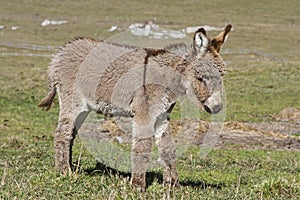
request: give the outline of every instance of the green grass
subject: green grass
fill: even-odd
[[[75,146],[75,160],[81,156],[80,163],[82,167],[78,173],[74,172],[71,176],[61,177],[57,175],[53,167],[54,163],[52,158],[53,154],[51,142],[51,137],[31,137],[25,138],[17,137],[8,139],[4,144],[5,149],[1,148],[1,158],[11,157],[7,161],[7,166],[0,168],[1,172],[6,171],[4,185],[1,189],[1,199],[24,199],[29,197],[33,199],[67,199],[106,199],[110,198],[114,199],[135,199],[140,198],[147,199],[169,197],[172,199],[179,199],[183,198],[192,199],[204,198],[205,199],[226,199],[230,198],[239,199],[256,199],[262,197],[265,199],[296,199],[300,194],[300,173],[299,163],[300,157],[299,153],[292,152],[276,151],[271,152],[259,150],[255,151],[237,150],[214,150],[208,157],[202,158],[197,157],[198,149],[192,148],[182,157],[178,161],[179,176],[181,181],[181,188],[170,188],[161,186],[161,172],[152,172],[148,174],[148,184],[147,192],[141,194],[133,190],[129,183],[129,175],[107,170],[100,167],[96,167],[94,159],[86,150],[80,151],[80,145],[78,141]]]
[[[296,63],[281,63],[268,61],[268,62],[251,63],[247,68],[242,70],[230,69],[227,76],[225,79],[225,83],[227,98],[227,119],[231,120],[246,121],[259,121],[270,120],[270,116],[276,114],[285,108],[290,107],[299,107],[299,97],[300,89],[299,84],[300,66]]]
[[[128,174],[117,173],[96,166],[96,161],[86,149],[82,148],[79,139],[75,144],[74,163],[80,162],[80,170],[71,176],[59,177],[54,169],[53,134],[57,121],[58,107],[56,98],[51,110],[47,113],[37,108],[37,104],[47,92],[47,65],[51,59],[42,57],[5,57],[0,55],[0,186],[0,199],[152,199],[297,199],[300,195],[300,156],[298,152],[288,151],[275,151],[227,149],[213,150],[206,158],[199,158],[197,148],[191,148],[178,161],[178,168],[182,187],[178,189],[161,186],[161,171],[149,173],[147,192],[140,194],[130,187]],[[0,42],[26,43],[40,45],[60,45],[77,36],[87,36],[99,38],[109,37],[112,33],[106,32],[113,24],[126,28],[129,24],[156,18],[156,23],[163,27],[177,29],[200,24],[215,26],[223,26],[229,22],[235,27],[223,50],[249,49],[266,52],[274,56],[269,59],[253,54],[234,54],[224,55],[224,59],[228,64],[228,72],[225,77],[226,97],[226,121],[263,121],[274,120],[270,117],[286,107],[300,107],[300,93],[299,80],[300,74],[298,36],[300,31],[299,0],[281,1],[213,1],[116,1],[56,1],[22,1],[12,0],[8,1],[0,0],[0,24],[9,27],[0,31]],[[56,20],[69,20],[68,25],[45,27],[41,27],[40,23],[46,18]],[[13,52],[22,53],[31,51],[0,46],[1,53]],[[10,31],[10,26],[22,26],[18,31]],[[179,107],[174,117],[178,117]],[[37,52],[49,54],[53,52]]]

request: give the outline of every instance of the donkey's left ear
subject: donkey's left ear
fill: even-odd
[[[201,57],[205,55],[207,53],[208,49],[208,48],[210,41],[206,36],[206,32],[204,28],[199,28],[195,33],[193,39],[193,45],[192,43],[193,52],[197,57]]]
[[[225,42],[229,35],[227,34],[231,31],[232,27],[229,23],[224,29],[222,32],[212,39],[211,44],[217,52],[219,52],[222,46]]]

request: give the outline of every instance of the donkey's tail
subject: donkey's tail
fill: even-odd
[[[46,112],[47,111],[51,108],[51,105],[56,94],[56,89],[55,85],[52,85],[51,83],[49,90],[49,91],[46,97],[44,97],[40,103],[39,102],[38,107],[46,108]]]

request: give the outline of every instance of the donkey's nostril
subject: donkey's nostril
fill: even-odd
[[[209,113],[210,114],[212,114],[212,110],[206,105],[204,105],[204,107],[205,111]]]
[[[223,107],[223,104],[217,104],[219,105],[215,105],[213,108],[213,114],[215,114],[221,111]]]

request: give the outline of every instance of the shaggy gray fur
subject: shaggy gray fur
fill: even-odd
[[[72,158],[72,145],[77,132],[87,116],[93,110],[104,115],[132,117],[133,121],[132,127],[133,133],[131,162],[132,160],[132,184],[141,190],[145,189],[145,175],[149,161],[154,138],[157,145],[161,163],[164,168],[164,182],[178,185],[178,180],[175,161],[175,145],[168,130],[169,114],[178,98],[187,94],[201,107],[210,113],[218,113],[222,108],[221,96],[222,88],[222,76],[226,71],[225,64],[218,52],[231,28],[229,24],[220,34],[211,40],[206,37],[205,29],[200,29],[195,33],[193,44],[189,47],[183,44],[170,45],[163,49],[150,49],[125,46],[87,38],[79,38],[65,45],[55,54],[49,67],[49,93],[38,106],[49,109],[56,93],[58,93],[60,109],[58,124],[54,135],[55,163],[58,170],[62,173],[67,173],[70,169]]]

